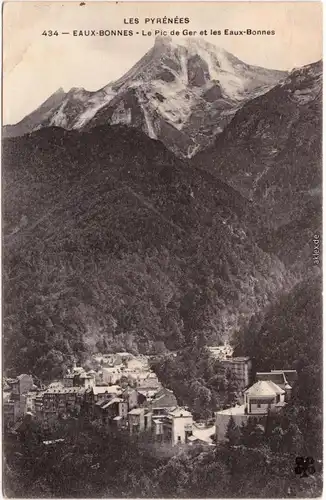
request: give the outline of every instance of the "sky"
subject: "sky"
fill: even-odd
[[[68,2],[56,0],[55,2],[5,2],[3,13],[3,124],[16,123],[36,108],[61,86],[66,91],[73,87],[83,87],[88,90],[97,90],[121,76],[151,48],[154,42],[155,36],[111,37],[77,37],[60,33],[75,30],[93,30],[132,29],[139,32],[157,29],[176,30],[187,29],[193,31],[230,29],[275,30],[275,36],[204,36],[206,40],[229,51],[245,62],[269,68],[287,70],[317,61],[322,58],[322,5],[318,2],[163,2],[82,2]],[[166,17],[190,18],[189,24],[167,25],[145,23],[145,18],[162,18]],[[138,17],[139,25],[126,25],[124,20]],[[50,37],[41,34],[46,30],[58,31],[59,35]]]

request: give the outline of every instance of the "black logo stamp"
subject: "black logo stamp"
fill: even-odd
[[[301,476],[299,477],[307,477],[310,475],[314,474],[316,470],[315,469],[314,465],[315,461],[312,457],[296,457],[296,462],[295,473],[299,475]]]

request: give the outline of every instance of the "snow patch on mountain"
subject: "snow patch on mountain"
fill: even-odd
[[[166,119],[177,127],[182,128],[182,125],[186,122],[190,115],[194,100],[192,95],[187,90],[180,80],[179,78],[175,81],[168,84],[160,80],[153,81],[152,86],[152,93],[154,98],[156,95],[155,104],[153,100],[152,103],[153,107]]]
[[[77,129],[81,128],[85,125],[95,116],[97,112],[111,101],[115,97],[116,93],[111,88],[105,91],[104,97],[102,94],[97,94],[92,98],[88,101],[87,106],[84,112],[83,111],[74,125],[73,128]]]
[[[50,120],[50,126],[55,126],[59,127],[66,128],[68,124],[68,118],[66,114],[64,112],[65,106],[66,108],[67,101],[64,101],[60,106],[58,110],[55,113]]]

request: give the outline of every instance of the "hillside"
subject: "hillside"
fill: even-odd
[[[283,294],[275,304],[268,308],[265,314],[253,317],[250,323],[237,337],[240,341],[238,347],[238,352],[246,353],[256,359],[258,372],[273,369],[280,369],[286,365],[290,368],[300,370],[304,367],[313,367],[319,372],[322,365],[322,286],[320,277],[315,277],[300,283],[289,292]]]
[[[211,148],[196,156],[193,160],[194,164],[210,171],[261,207],[261,230],[260,243],[263,248],[276,253],[288,265],[294,264],[300,268],[295,260],[300,260],[305,269],[311,266],[312,243],[313,235],[321,232],[321,129],[322,63],[318,62],[293,71],[288,78],[268,92],[247,103],[236,115]]]
[[[157,37],[153,46],[128,72],[119,79],[94,92],[90,92],[82,88],[72,88],[66,95],[60,91],[52,96],[32,114],[16,125],[5,127],[4,134],[8,137],[18,136],[45,127],[56,126],[71,130],[83,130],[107,124],[113,125],[120,124],[140,129],[150,137],[161,141],[179,157],[191,157],[198,151],[208,146],[230,121],[238,109],[249,100],[267,91],[288,74],[286,72],[266,69],[244,63],[228,52],[199,38],[174,41],[168,37]]]
[[[239,355],[244,353],[254,359],[257,371],[268,371],[272,369],[296,369],[298,373],[298,381],[293,388],[292,401],[288,409],[288,414],[292,414],[303,435],[304,454],[322,457],[322,402],[323,398],[322,381],[323,346],[322,323],[322,279],[316,276],[300,283],[289,292],[284,294],[273,306],[269,307],[265,314],[253,317],[248,326],[234,338],[237,345],[235,353]]]
[[[278,259],[261,250],[255,242],[247,223],[252,217],[250,204],[231,188],[204,171],[194,168],[173,156],[160,142],[152,140],[142,133],[127,127],[101,127],[86,133],[70,132],[57,128],[48,128],[23,137],[3,140],[4,316],[4,338],[7,370],[30,371],[44,377],[52,377],[63,368],[69,356],[86,357],[93,349],[113,348],[144,352],[157,352],[167,347],[173,349],[187,344],[200,330],[213,341],[227,337],[254,313],[276,298],[281,289],[290,285],[292,279]]]

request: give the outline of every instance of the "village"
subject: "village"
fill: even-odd
[[[204,422],[196,422],[189,408],[180,406],[174,393],[162,385],[150,367],[149,357],[144,355],[135,356],[127,352],[104,354],[95,353],[92,357],[94,369],[86,369],[75,364],[65,374],[62,380],[53,381],[47,386],[38,386],[34,383],[33,376],[28,374],[20,374],[14,379],[4,378],[3,389],[4,423],[8,432],[16,433],[26,418],[37,422],[46,437],[44,444],[54,443],[53,432],[59,429],[63,421],[73,417],[78,418],[83,415],[102,426],[109,426],[117,430],[132,434],[147,433],[154,442],[172,446],[200,444],[210,446],[225,441],[230,417],[238,427],[247,422],[250,417],[255,417],[263,430],[269,412],[281,412],[291,397],[292,388],[297,378],[297,371],[284,369],[253,373],[252,362],[249,357],[233,357],[233,347],[226,343],[224,345],[208,348],[210,355],[220,361],[221,365],[237,379],[242,394],[236,405],[216,411],[212,420]]]

